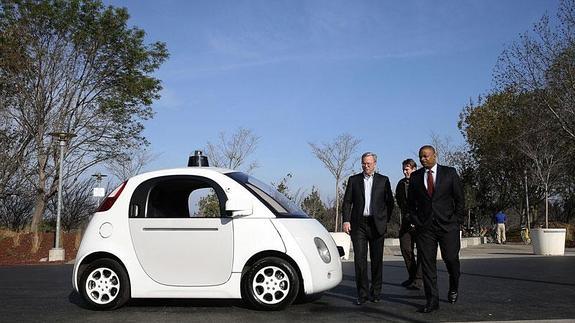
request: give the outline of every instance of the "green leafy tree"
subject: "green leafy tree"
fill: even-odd
[[[207,195],[200,198],[198,203],[200,214],[204,217],[220,217],[220,204],[217,196],[214,190]]]
[[[278,184],[272,182],[271,185],[276,188],[276,190],[284,195],[291,201],[296,205],[300,205],[304,198],[305,190],[298,188],[295,192],[291,190],[288,184],[289,180],[293,178],[293,174],[289,173],[280,180]]]
[[[522,204],[523,198],[523,173],[528,166],[525,162],[525,156],[519,148],[517,143],[529,121],[529,116],[521,112],[521,108],[528,103],[527,99],[512,92],[490,94],[485,100],[481,99],[478,105],[471,104],[466,107],[461,115],[459,126],[468,143],[471,156],[467,157],[463,164],[467,166],[463,169],[459,169],[464,180],[467,184],[466,196],[475,200],[476,204],[483,214],[479,215],[482,219],[489,219],[497,210]]]
[[[548,217],[548,196],[553,195],[558,184],[566,178],[562,171],[569,156],[573,156],[573,150],[566,139],[554,125],[549,111],[541,108],[542,98],[539,92],[528,93],[518,92],[508,91],[489,95],[485,101],[476,106],[469,105],[462,115],[460,126],[470,146],[476,169],[468,169],[467,176],[477,184],[471,186],[475,191],[465,193],[474,197],[480,208],[491,215],[498,210],[517,206],[520,214],[525,214],[525,177],[528,173],[529,199],[536,202],[545,202],[546,218]]]
[[[301,204],[301,208],[309,215],[314,218],[318,219],[322,219],[326,217],[327,211],[325,205],[321,199],[319,191],[316,187],[312,187],[311,193],[306,197],[303,200]]]
[[[30,230],[36,231],[45,211],[47,200],[57,192],[58,146],[48,133],[61,131],[77,134],[68,144],[66,154],[66,173],[68,177],[75,178],[94,165],[114,158],[148,143],[142,136],[143,121],[152,117],[151,103],[159,97],[160,81],[152,76],[168,55],[165,43],[157,42],[148,45],[144,43],[145,33],[142,29],[128,27],[128,11],[124,8],[104,7],[100,0],[1,0],[0,5],[0,103],[2,118],[8,122],[8,127],[22,129],[18,140],[29,159],[20,166],[26,168],[27,179],[33,186],[36,193]]]

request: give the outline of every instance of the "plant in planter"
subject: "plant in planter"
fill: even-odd
[[[533,250],[535,254],[554,255],[564,255],[566,228],[549,228],[549,195],[551,190],[558,181],[558,175],[565,163],[567,156],[561,148],[555,144],[556,141],[555,134],[545,131],[534,129],[529,133],[529,138],[524,138],[519,145],[521,150],[531,162],[531,172],[538,185],[544,193],[545,209],[545,229],[541,228],[537,228],[531,231]]]

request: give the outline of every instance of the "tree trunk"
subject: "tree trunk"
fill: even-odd
[[[47,200],[45,186],[46,188],[46,179],[45,166],[47,162],[47,157],[41,154],[38,158],[39,167],[38,180],[35,200],[31,223],[30,227],[30,231],[34,233],[34,237],[31,249],[32,253],[36,253],[38,251],[40,243],[39,234],[39,226],[42,220],[46,206]]]
[[[36,193],[34,208],[31,224],[30,230],[33,232],[38,232],[38,228],[43,217],[44,212],[46,207],[46,174],[44,170],[46,159],[41,157],[39,160],[40,167],[39,168],[39,174],[37,186]]]
[[[38,192],[35,201],[34,209],[30,229],[34,234],[31,250],[32,253],[36,253],[38,250],[40,245],[39,232],[39,226],[43,216],[46,206],[45,194],[42,190],[42,192]]]
[[[548,210],[549,212],[548,203],[548,187],[546,183],[545,188],[545,219],[546,229],[548,229]]]
[[[33,213],[31,222],[30,231],[33,232],[38,232],[39,226],[43,216],[46,207],[45,194],[43,191],[38,191],[35,200]]]

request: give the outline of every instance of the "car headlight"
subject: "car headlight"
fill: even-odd
[[[314,242],[318,251],[319,255],[324,262],[326,263],[330,263],[331,261],[331,256],[328,248],[324,241],[320,238],[315,236],[314,241]]]

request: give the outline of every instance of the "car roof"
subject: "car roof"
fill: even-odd
[[[238,171],[230,169],[214,167],[184,167],[180,168],[176,168],[157,170],[143,173],[132,177],[132,179],[145,179],[157,177],[161,176],[178,175],[201,175],[208,176],[215,173],[226,174],[235,172],[239,172]]]

